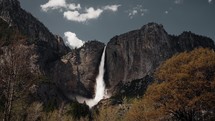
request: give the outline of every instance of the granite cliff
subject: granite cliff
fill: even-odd
[[[153,73],[158,66],[167,59],[176,54],[185,51],[189,51],[199,47],[215,48],[213,40],[209,38],[197,35],[193,33],[189,32],[184,32],[178,36],[169,35],[165,30],[162,25],[155,23],[149,23],[141,28],[124,34],[113,37],[107,44],[105,66],[105,80],[109,95],[110,94],[114,94],[120,95],[121,91],[125,95],[132,91],[129,89],[132,88],[136,91],[132,93],[138,95],[145,90],[152,79]],[[57,62],[53,70],[54,72],[54,79],[69,98],[74,99],[74,95],[79,95],[90,98],[94,96],[95,79],[98,73],[98,68],[104,44],[95,41],[91,41],[86,43],[83,47],[73,50]],[[125,92],[126,89],[131,91]]]
[[[127,33],[113,37],[107,44],[106,59],[106,70],[105,79],[108,87],[111,93],[119,88],[117,85],[120,83],[125,84],[135,80],[144,78],[146,76],[151,76],[157,67],[164,61],[169,58],[173,55],[180,52],[193,50],[194,48],[201,47],[206,47],[215,49],[214,42],[209,38],[197,35],[193,33],[189,32],[184,32],[178,36],[169,35],[165,30],[162,25],[154,23],[150,23],[137,30],[131,31]]]
[[[27,47],[32,48],[33,54],[35,51],[35,55],[32,55],[32,57],[38,56],[38,58],[34,60],[39,64],[39,68],[41,68],[41,70],[35,69],[39,72],[47,69],[47,64],[45,63],[51,63],[49,62],[54,61],[60,58],[60,57],[68,52],[68,48],[64,45],[63,40],[62,38],[56,35],[54,35],[39,21],[29,13],[22,9],[18,0],[0,0],[0,18],[1,20],[6,22],[7,23],[9,28],[14,29],[24,36],[25,38],[24,42],[21,43],[27,45]],[[15,40],[18,41],[20,40]]]
[[[100,61],[102,55],[103,49],[105,45],[103,43],[96,41],[90,41],[86,43],[80,48],[71,50],[68,54],[62,57],[61,60],[58,60],[53,68],[53,79],[64,93],[68,97],[71,99],[74,99],[74,96],[79,95],[90,98],[92,98],[94,94],[95,86],[95,80],[98,74],[98,70]]]
[[[4,65],[8,60],[12,60],[11,52],[18,56],[17,61],[21,65],[26,65],[27,71],[34,75],[42,75],[48,78],[48,84],[45,78],[46,84],[39,85],[31,84],[29,89],[33,88],[40,99],[50,100],[49,96],[58,98],[61,94],[62,95],[69,99],[75,99],[75,95],[79,95],[90,98],[94,97],[95,87],[95,80],[98,73],[98,69],[103,49],[106,44],[96,41],[91,41],[87,42],[80,48],[71,50],[63,44],[63,40],[60,36],[54,35],[39,21],[29,13],[22,9],[18,0],[0,0],[0,36],[1,34],[0,43],[0,66]],[[129,90],[130,85],[138,92],[138,89],[144,90],[152,79],[153,73],[160,64],[175,54],[180,52],[193,50],[195,48],[200,47],[215,48],[213,40],[204,36],[200,36],[190,32],[184,32],[178,36],[169,35],[165,30],[162,25],[154,23],[149,23],[138,29],[114,37],[107,43],[105,65],[105,82],[109,93],[117,94],[121,93],[126,94],[125,90]],[[32,96],[36,93],[33,90]]]
[[[58,89],[49,78],[50,78],[50,69],[53,63],[58,60],[64,55],[69,52],[69,48],[65,46],[63,40],[60,36],[54,35],[39,21],[29,13],[22,9],[18,0],[0,0],[0,68],[0,89],[2,94],[6,93],[7,88],[19,92],[14,89],[26,90],[27,95],[31,95],[31,97],[36,97],[32,100],[38,100],[46,102],[56,97],[62,97]],[[9,82],[16,84],[13,87],[7,86]],[[12,82],[8,81],[13,77]]]

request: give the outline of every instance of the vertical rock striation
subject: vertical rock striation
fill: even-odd
[[[71,99],[74,99],[76,95],[78,95],[89,98],[93,98],[95,91],[96,78],[98,74],[99,70],[99,65],[104,47],[105,46],[103,43],[96,41],[90,41],[86,43],[79,49],[74,49],[66,55],[62,57],[63,58],[55,63],[55,67],[53,67],[53,79],[64,93],[66,95]]]
[[[169,58],[174,54],[179,52],[188,51],[193,49],[197,47],[205,47],[214,48],[214,42],[209,38],[196,35],[190,32],[185,32],[178,36],[171,36],[164,30],[163,26],[155,23],[150,23],[143,26],[141,29],[132,31],[118,36],[113,37],[107,45],[106,70],[107,70],[105,75],[107,84],[112,92],[118,86],[119,82],[124,83],[130,82],[137,79],[140,79],[148,75],[152,75],[154,71],[160,64],[160,63]]]

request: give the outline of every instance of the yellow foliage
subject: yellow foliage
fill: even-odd
[[[93,115],[93,116],[95,121],[125,121],[125,115],[129,110],[132,104],[132,103],[136,101],[136,99],[132,100],[134,99],[129,99],[125,97],[124,96],[122,103],[120,104],[113,105],[111,104],[111,100],[108,101],[108,100],[101,105],[99,105],[97,111],[98,109],[98,113],[96,110]]]
[[[144,120],[148,121],[167,120],[171,118],[174,118],[182,120],[193,120],[197,118],[200,119],[205,118],[205,114],[200,114],[204,111],[210,115],[210,120],[214,118],[215,104],[215,52],[212,50],[200,48],[194,50],[190,52],[185,52],[174,56],[162,64],[159,69],[155,73],[155,75],[157,82],[149,86],[143,98],[134,104],[127,114],[126,119],[129,121],[137,121]],[[212,111],[212,114],[208,113]]]

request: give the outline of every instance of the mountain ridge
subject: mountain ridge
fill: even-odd
[[[145,25],[139,29],[135,30],[113,37],[107,44],[106,67],[107,70],[105,75],[106,79],[105,79],[107,84],[110,88],[110,90],[115,90],[113,87],[117,85],[120,82],[126,83],[130,81],[143,78],[148,75],[151,76],[156,68],[164,61],[169,58],[173,55],[185,51],[190,51],[198,47],[206,47],[210,48],[215,49],[214,43],[212,39],[194,34],[190,32],[184,32],[178,36],[173,36],[168,34],[163,27],[163,25],[151,22]]]
[[[28,44],[29,48],[30,46],[34,46],[32,51],[36,50],[37,55],[42,58],[38,58],[37,62],[41,64],[38,65],[43,69],[37,72],[42,71],[42,73],[44,69],[47,68],[45,63],[56,60],[69,51],[68,47],[65,46],[63,40],[60,36],[54,35],[45,27],[43,23],[42,23],[29,13],[22,9],[18,0],[1,0],[0,3],[0,18],[7,22],[9,27],[12,27],[17,29],[22,35],[26,37],[26,38],[25,42]]]

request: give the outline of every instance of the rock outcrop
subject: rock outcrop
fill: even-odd
[[[155,23],[150,23],[143,26],[141,29],[132,31],[118,36],[113,37],[107,44],[105,66],[105,77],[106,85],[109,90],[109,93],[121,93],[121,95],[127,95],[122,91],[131,92],[133,94],[142,95],[142,94],[137,93],[145,90],[152,79],[147,79],[147,77],[152,77],[155,70],[160,64],[173,55],[180,52],[193,50],[194,48],[201,47],[215,48],[213,40],[209,38],[197,35],[190,32],[185,32],[178,36],[174,36],[170,35],[164,30],[163,26]],[[76,95],[80,95],[85,97],[92,98],[95,92],[94,88],[95,84],[95,80],[98,73],[98,68],[104,44],[97,42],[94,41],[86,43],[83,47],[73,50],[56,63],[54,70],[54,79],[66,95],[71,99],[75,97]],[[131,91],[131,88],[136,90]]]
[[[39,66],[40,70],[38,70],[38,72],[42,71],[43,72],[47,72],[48,70],[48,63],[55,61],[61,57],[61,56],[66,54],[69,50],[64,44],[62,38],[58,36],[53,35],[44,25],[29,13],[22,9],[18,0],[0,0],[0,19],[8,23],[8,28],[12,28],[14,29],[24,36],[25,40],[21,43],[26,45],[26,47],[32,48],[34,55],[32,55],[28,58],[39,57],[35,59],[36,65],[34,66]],[[19,40],[15,40],[18,41],[14,44],[20,43]]]
[[[99,69],[98,69],[104,46],[106,46],[102,43],[97,41],[90,41],[86,43],[79,49],[74,49],[66,55],[62,57],[63,58],[55,63],[55,67],[53,69],[53,79],[64,93],[66,95],[71,99],[73,99],[76,95],[80,95],[85,97],[92,98],[94,94],[96,78],[98,74]]]
[[[18,0],[0,0],[0,67],[0,71],[2,75],[0,76],[0,89],[3,85],[4,80],[8,81],[7,80],[6,76],[10,76],[6,72],[4,68],[14,69],[16,69],[17,73],[22,73],[21,72],[25,73],[22,80],[22,85],[26,85],[34,87],[36,91],[34,97],[38,97],[37,99],[44,101],[48,101],[52,97],[56,98],[56,95],[63,95],[57,91],[58,89],[52,80],[48,79],[51,75],[50,71],[53,66],[53,63],[58,60],[64,55],[70,51],[68,47],[65,46],[62,38],[58,36],[52,34],[44,25],[29,13],[22,9]],[[11,63],[16,63],[10,68]],[[27,88],[23,90],[28,90]]]
[[[117,88],[119,83],[127,83],[137,79],[141,79],[149,74],[151,76],[155,69],[165,60],[169,58],[174,54],[179,52],[188,51],[198,47],[204,47],[215,48],[213,40],[209,38],[196,35],[190,32],[185,32],[178,36],[174,36],[170,35],[164,30],[163,26],[155,23],[150,23],[143,26],[141,29],[132,31],[118,36],[113,37],[107,45],[106,56],[106,68],[105,79],[109,89],[112,93]]]

